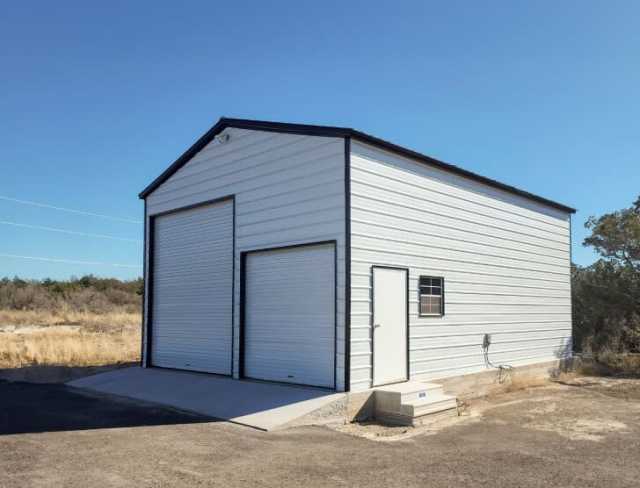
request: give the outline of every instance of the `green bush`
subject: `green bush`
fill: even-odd
[[[143,283],[142,278],[128,281],[123,281],[111,278],[99,278],[92,275],[87,275],[82,277],[63,281],[49,279],[39,280],[26,280],[16,277],[12,279],[4,278],[0,280],[0,309],[11,310],[54,310],[66,307],[74,311],[84,311],[98,313],[105,313],[116,308],[130,312],[140,312]]]
[[[612,356],[627,353],[640,353],[640,197],[631,207],[595,218],[591,217],[584,226],[591,230],[591,235],[584,240],[584,246],[592,246],[601,256],[598,261],[587,267],[572,266],[573,333],[575,350],[590,353],[609,362]]]

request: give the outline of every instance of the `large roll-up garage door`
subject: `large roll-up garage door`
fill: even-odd
[[[267,251],[250,252],[244,257],[245,266],[244,377],[334,388],[335,306],[335,245],[331,243]]]
[[[152,258],[151,365],[157,366],[225,374],[231,374],[233,249],[233,203],[229,199],[218,203],[205,205],[154,217],[152,227],[153,237]]]

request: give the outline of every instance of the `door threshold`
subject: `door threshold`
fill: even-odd
[[[372,388],[376,388],[393,385],[395,384],[399,384],[403,383],[408,382],[411,380],[407,378],[406,379],[396,380],[390,382],[379,384],[373,385]]]

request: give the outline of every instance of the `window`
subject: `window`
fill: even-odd
[[[419,281],[419,316],[440,316],[444,315],[444,279],[441,277],[436,277],[420,276]]]

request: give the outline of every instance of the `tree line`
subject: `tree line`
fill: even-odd
[[[596,356],[608,353],[640,353],[640,196],[630,207],[597,217],[590,217],[584,225],[591,233],[583,242],[583,245],[594,249],[600,257],[596,262],[588,266],[572,265],[573,333],[574,349],[578,352],[592,353]]]
[[[0,309],[9,310],[27,310],[50,311],[65,309],[82,312],[105,313],[110,312],[116,309],[131,312],[139,312],[141,308],[141,297],[143,289],[143,282],[142,278],[124,281],[113,278],[101,278],[90,275],[79,277],[74,277],[68,280],[55,280],[51,279],[37,280],[27,280],[16,277],[12,279],[8,278],[0,279]]]

